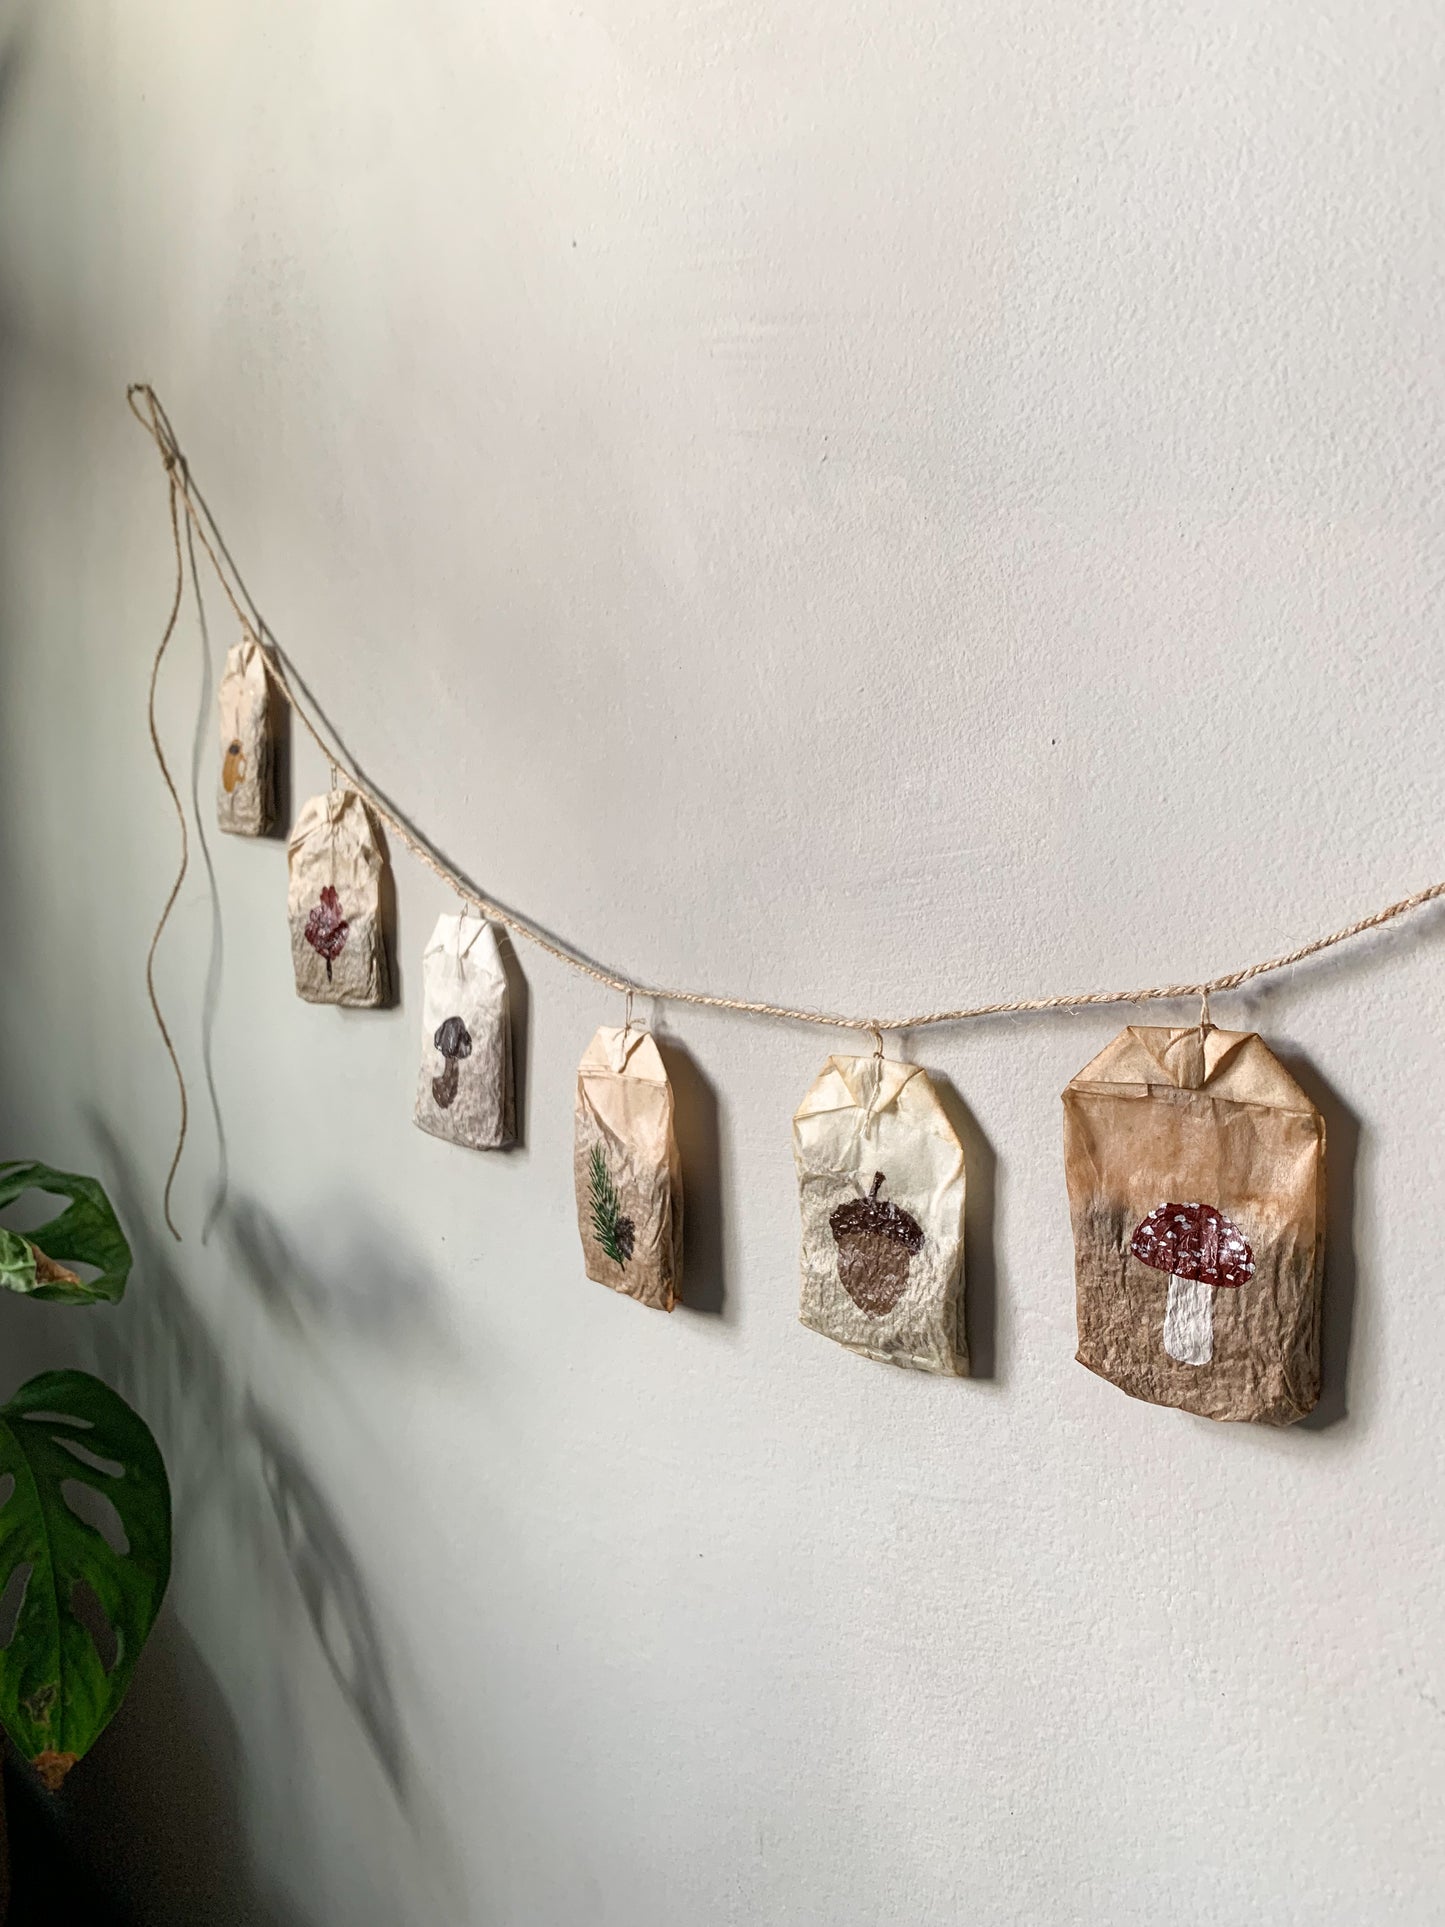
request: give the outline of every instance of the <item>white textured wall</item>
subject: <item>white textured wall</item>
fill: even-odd
[[[908,1042],[970,1109],[973,1383],[937,1382],[859,1361],[797,1326],[790,1112],[838,1037],[661,1008],[683,1101],[695,1306],[666,1320],[585,1282],[577,1259],[569,1153],[574,1062],[619,1001],[527,954],[526,1149],[493,1159],[440,1147],[411,1126],[419,951],[444,894],[398,860],[402,1006],[382,1016],[305,1008],[291,993],[282,850],[212,833],[214,676],[234,628],[212,594],[205,641],[189,608],[162,686],[165,739],[199,790],[202,842],[159,968],[196,1102],[175,1248],[157,1229],[175,1097],[142,995],[143,956],[176,843],[144,733],[144,681],[170,585],[161,472],[122,404],[127,377],[156,382],[260,606],[369,770],[483,883],[616,964],[656,978],[864,1010],[1197,975],[1297,942],[1441,874],[1442,31],[1435,1],[710,0],[412,0],[10,0],[0,118],[0,1120],[4,1149],[98,1170],[123,1206],[140,1262],[119,1312],[0,1307],[8,1380],[70,1358],[110,1372],[161,1432],[178,1493],[172,1604],[125,1713],[74,1787],[70,1824],[122,1873],[146,1923],[335,1927],[722,1927],[1438,1922],[1445,1756],[1440,916],[1228,1000],[1215,1016],[1262,1029],[1326,1109],[1333,1141],[1328,1394],[1318,1423],[1286,1434],[1219,1428],[1133,1403],[1076,1366],[1058,1090],[1117,1027],[1109,1014],[1003,1021]],[[294,802],[323,781],[299,746]]]

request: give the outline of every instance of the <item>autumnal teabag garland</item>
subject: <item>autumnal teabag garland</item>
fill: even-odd
[[[1179,1152],[1172,1176],[1155,1161],[1153,1189],[1178,1192],[1180,1171],[1234,1201],[1248,1228],[1214,1199],[1086,1197],[1071,1166],[1080,1295],[1081,1360],[1135,1394],[1222,1416],[1297,1417],[1317,1378],[1320,1223],[1301,1224],[1309,1196],[1322,1197],[1322,1125],[1290,1138],[1290,1206],[1282,1211],[1275,1159],[1286,1154],[1273,1124],[1254,1131],[1260,1154],[1234,1169],[1217,1129],[1221,1103],[1316,1116],[1261,1044],[1228,1069],[1248,1035],[1214,1028],[1208,1000],[1375,930],[1445,895],[1442,880],[1294,949],[1201,981],[984,1002],[896,1016],[858,1016],[642,982],[607,968],[479,891],[350,764],[299,693],[296,675],[238,584],[154,389],[133,383],[127,404],[154,442],[166,473],[175,565],[173,599],[151,670],[148,705],[152,744],[181,828],[181,860],[147,956],[147,992],[178,1082],[181,1124],[164,1191],[166,1224],[179,1240],[169,1203],[188,1128],[186,1083],[154,989],[154,955],[188,868],[188,824],[155,724],[155,686],[183,601],[182,511],[242,629],[240,668],[261,667],[272,694],[297,717],[332,772],[332,797],[307,804],[292,835],[293,854],[309,818],[349,821],[364,865],[370,818],[377,819],[470,910],[629,1001],[628,1024],[584,1060],[580,1082],[632,1066],[630,1006],[634,996],[871,1035],[881,1061],[883,1036],[992,1016],[1199,999],[1199,1020],[1180,1029],[1129,1029],[1069,1087],[1070,1157],[1087,1158],[1082,1135],[1110,1115],[1109,1085],[1148,1092]],[[799,1114],[797,1142],[805,1224],[803,1319],[863,1353],[940,1370],[967,1369],[961,1328],[951,1341],[962,1182],[948,1155],[950,1128],[924,1104],[911,1128],[884,1118],[927,1085],[867,1075],[865,1059],[832,1059]],[[590,1272],[647,1303],[672,1305],[680,1256],[681,1190],[671,1143],[670,1098],[659,1092],[654,1135],[628,1147],[594,1104],[577,1142],[579,1225]],[[385,999],[384,958],[374,954],[354,987],[337,989],[334,966],[352,927],[331,880],[309,907],[309,881],[291,905],[298,990],[318,1000],[372,1003]],[[1263,1323],[1258,1288],[1247,1316],[1231,1321],[1230,1303],[1245,1300],[1241,1248],[1255,1256],[1284,1226],[1298,1253],[1288,1279],[1265,1267],[1285,1296],[1269,1314],[1291,1326],[1289,1370],[1261,1391],[1260,1360],[1239,1333]],[[224,711],[220,804],[224,817],[237,818],[235,795],[264,771],[266,747]],[[436,1025],[431,1070],[442,1112],[472,1052],[472,1035],[459,1010]],[[851,1145],[849,1170],[831,1162],[823,1116],[836,1103],[861,1110],[862,1126],[832,1133]],[[641,1205],[618,1194],[608,1154],[647,1173]],[[910,1203],[897,1196],[894,1172],[932,1172],[933,1194]],[[639,1224],[647,1225],[650,1272],[624,1276],[639,1249]],[[478,1142],[507,1142],[509,1126],[491,1123]],[[497,1083],[488,1101],[504,1117],[510,1093]],[[1233,1196],[1253,1185],[1266,1195],[1251,1208]],[[1164,1325],[1161,1357],[1150,1351],[1156,1321]],[[503,1058],[498,1045],[486,1057],[494,1081]],[[881,1162],[867,1171],[857,1165],[873,1145]],[[1227,1354],[1234,1379],[1223,1387],[1220,1363]],[[947,1249],[925,1248],[943,1225]],[[263,795],[245,829],[264,814]]]

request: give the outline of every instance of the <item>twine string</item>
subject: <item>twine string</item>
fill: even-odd
[[[151,733],[156,755],[182,824],[182,865],[151,944],[152,958],[186,871],[185,817],[163,755],[154,717],[155,680],[177,620],[182,590],[178,508],[183,509],[246,637],[257,643],[267,675],[329,767],[333,789],[338,778],[357,793],[404,847],[467,905],[573,971],[626,998],[639,997],[769,1019],[872,1034],[881,1041],[881,1033],[938,1027],[998,1016],[1201,999],[1201,1029],[1210,1026],[1209,998],[1295,965],[1395,921],[1445,895],[1443,879],[1325,935],[1258,962],[1199,981],[984,1002],[893,1017],[861,1017],[683,988],[650,985],[598,964],[525,917],[476,891],[425,838],[411,828],[337,747],[298,694],[286,658],[237,594],[208,531],[208,515],[192,495],[187,466],[163,408],[150,385],[136,382],[126,391],[130,410],[155,443],[168,480],[178,577],[172,609],[154,662],[151,684]],[[166,1189],[168,1224],[170,1188],[184,1143],[187,1111],[184,1078],[154,993],[148,961],[147,976],[153,1010],[177,1074],[182,1104],[181,1132]]]
[[[163,661],[176,628],[183,594],[184,576],[177,493],[184,495],[190,509],[181,454],[152,390],[144,389],[150,419],[140,416],[130,395],[132,410],[154,436],[168,481],[168,504],[175,559],[175,582],[170,610],[154,657],[149,681],[147,713],[150,735],[157,763],[177,816],[181,841],[179,865],[148,949],[145,976],[150,1005],[175,1074],[179,1094],[180,1114],[176,1145],[163,1189],[163,1217],[174,1239],[182,1241],[171,1211],[171,1197],[188,1130],[189,1103],[185,1077],[156,992],[154,968],[158,946],[184,881],[189,863],[189,832],[184,808],[165,756],[156,718],[156,694]]]

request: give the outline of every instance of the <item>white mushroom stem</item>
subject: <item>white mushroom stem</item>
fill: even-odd
[[[1173,1358],[1188,1365],[1204,1365],[1212,1360],[1212,1302],[1215,1287],[1208,1282],[1190,1279],[1171,1274],[1163,1335],[1164,1350]]]

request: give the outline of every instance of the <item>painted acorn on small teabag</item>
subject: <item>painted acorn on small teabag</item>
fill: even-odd
[[[838,1249],[839,1281],[857,1306],[871,1316],[881,1316],[892,1310],[905,1291],[911,1262],[924,1245],[924,1234],[916,1220],[899,1206],[878,1197],[886,1177],[880,1171],[874,1175],[870,1195],[844,1203],[833,1211],[828,1222]]]

